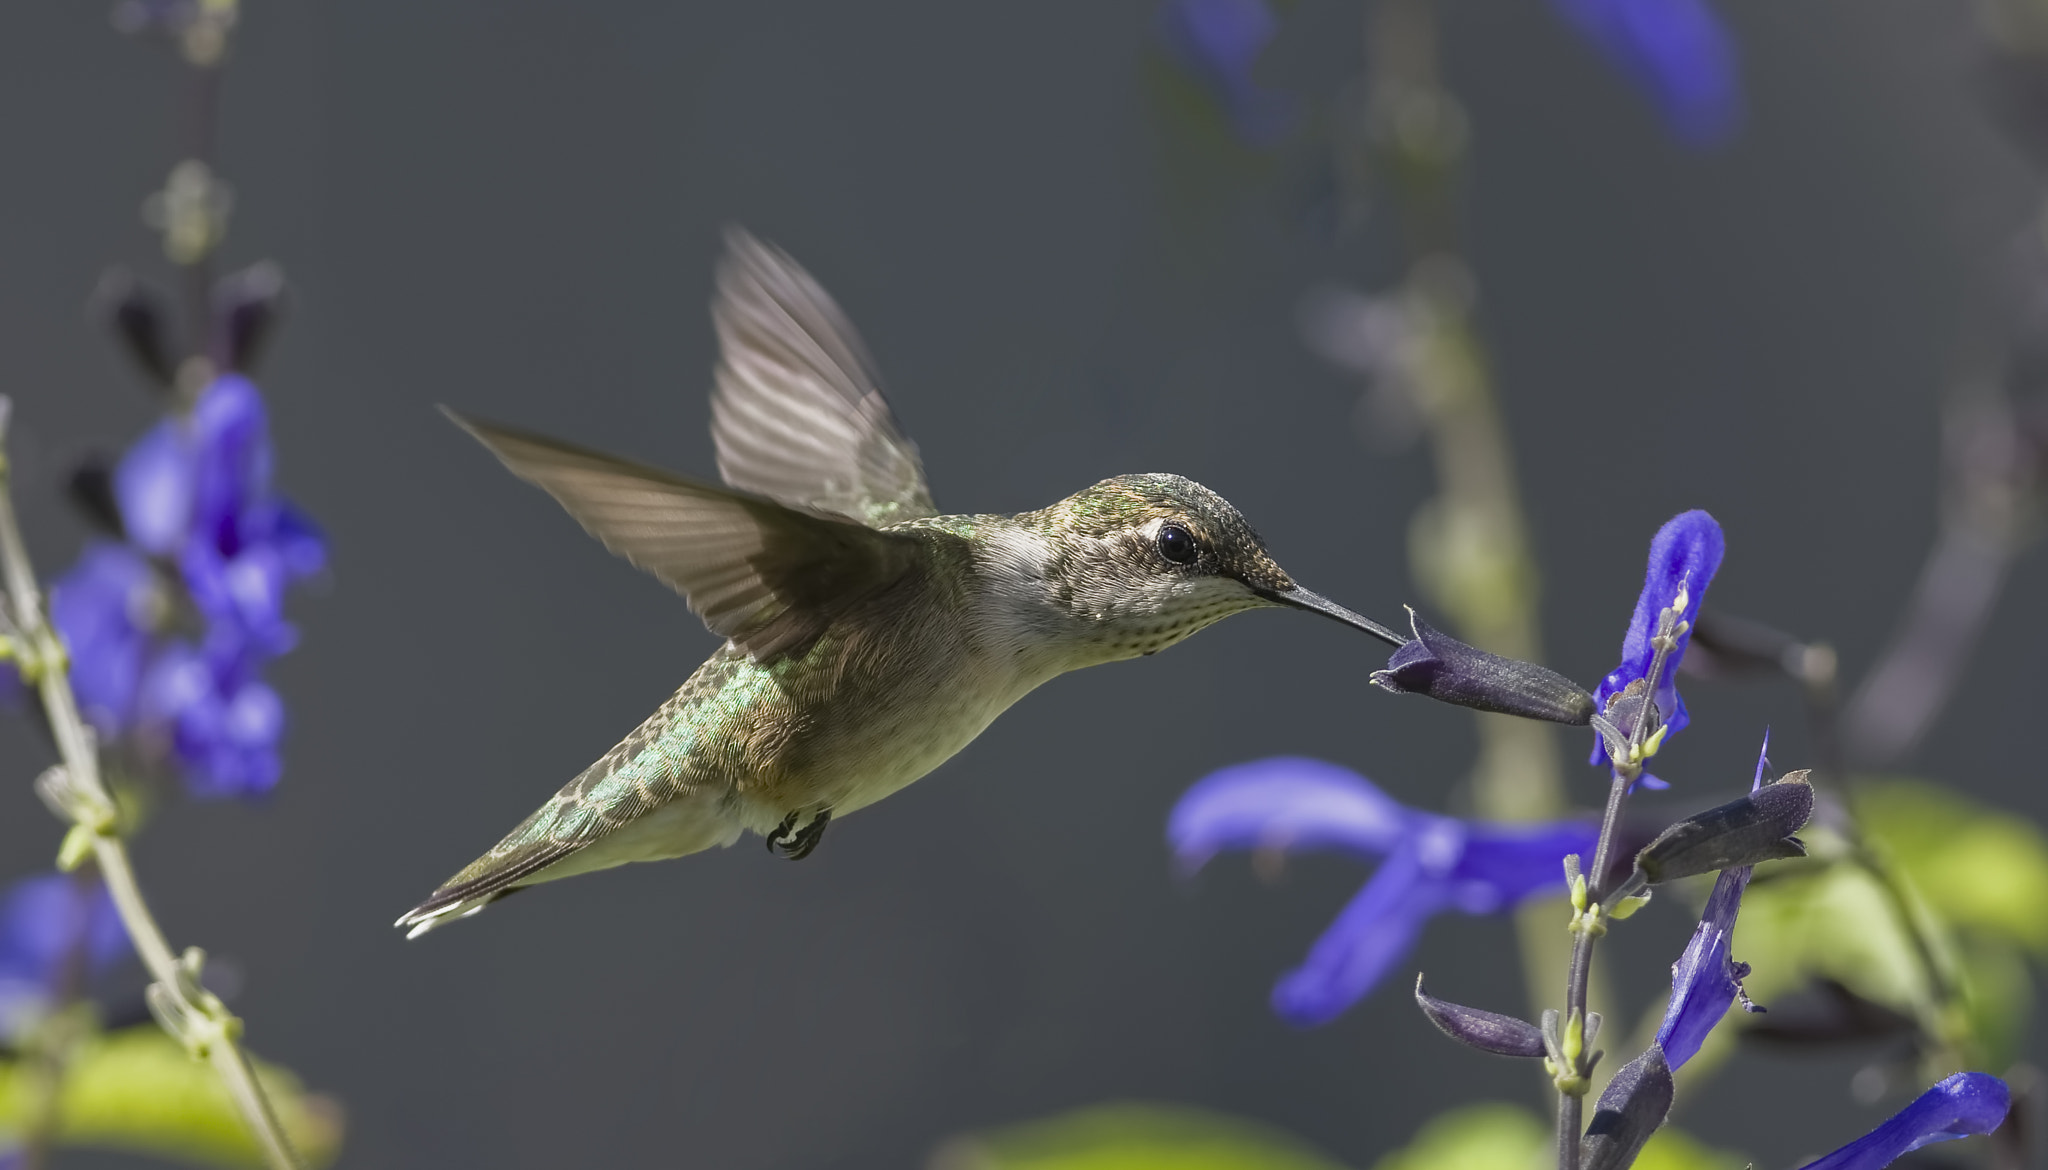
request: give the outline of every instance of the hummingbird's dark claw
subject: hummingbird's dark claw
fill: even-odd
[[[818,812],[799,829],[798,823],[803,814],[802,810],[793,811],[787,815],[778,827],[765,838],[766,846],[771,853],[780,852],[790,860],[803,860],[816,848],[831,818],[831,810],[825,809]]]

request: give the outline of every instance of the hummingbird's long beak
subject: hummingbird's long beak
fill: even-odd
[[[1259,594],[1275,604],[1320,614],[1376,637],[1397,648],[1406,644],[1408,639],[1388,628],[1302,587],[1295,586],[1288,589],[1259,589]]]

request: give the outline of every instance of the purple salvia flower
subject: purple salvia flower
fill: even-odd
[[[1288,128],[1290,110],[1286,100],[1261,88],[1250,76],[1254,62],[1276,33],[1276,20],[1266,0],[1169,0],[1162,13],[1163,32],[1169,48],[1180,63],[1212,92],[1242,138],[1257,145],[1272,141]]]
[[[1361,998],[1407,953],[1429,917],[1448,910],[1480,915],[1509,909],[1527,897],[1562,887],[1561,858],[1569,853],[1591,854],[1597,834],[1593,825],[1580,820],[1531,825],[1503,825],[1461,820],[1404,807],[1350,769],[1311,759],[1280,757],[1223,769],[1194,784],[1179,800],[1169,819],[1168,836],[1177,858],[1187,868],[1197,868],[1222,849],[1274,849],[1291,852],[1331,849],[1384,858],[1379,870],[1318,940],[1303,965],[1281,978],[1273,993],[1274,1010],[1291,1023],[1306,1026],[1329,1022]]]
[[[70,678],[81,710],[101,735],[114,738],[134,726],[138,691],[150,648],[157,614],[165,604],[157,577],[146,557],[128,545],[103,540],[89,545],[80,560],[52,585],[50,619],[70,652]]]
[[[1740,118],[1741,102],[1734,47],[1728,33],[1705,0],[1552,0],[1554,6],[1595,48],[1651,97],[1671,132],[1690,145],[1709,146],[1724,140],[1733,132]]]
[[[297,631],[283,616],[287,586],[326,567],[326,542],[316,525],[272,489],[272,452],[264,403],[254,384],[238,374],[224,374],[203,389],[186,415],[163,419],[132,446],[113,473],[113,492],[129,543],[95,545],[57,590],[53,616],[73,651],[73,679],[89,715],[104,734],[129,736],[153,758],[173,758],[196,796],[258,795],[273,788],[280,772],[279,741],[285,725],[281,700],[260,676],[263,663],[293,647]],[[199,641],[158,637],[156,617],[166,606],[159,587],[172,571],[205,627]]]
[[[65,967],[75,954],[83,966],[80,977],[102,973],[129,952],[127,936],[102,882],[53,872],[18,881],[0,901],[0,1038],[13,1038],[49,1007],[66,977]]]
[[[1680,514],[1662,526],[1652,541],[1645,579],[1622,649],[1621,663],[1603,679],[1593,694],[1597,705],[1605,711],[1610,699],[1636,681],[1646,677],[1656,656],[1651,643],[1662,611],[1671,606],[1683,588],[1687,601],[1679,617],[1689,628],[1678,636],[1676,649],[1668,656],[1661,677],[1652,683],[1652,697],[1669,735],[1683,730],[1690,720],[1682,698],[1676,690],[1675,677],[1703,598],[1726,550],[1721,527],[1707,512],[1696,510]],[[1604,766],[1610,762],[1605,743],[1597,738],[1590,763]]]
[[[1730,950],[1733,930],[1743,894],[1754,867],[1742,866],[1721,870],[1701,919],[1685,951],[1673,968],[1673,987],[1667,1010],[1656,1038],[1665,1053],[1669,1068],[1675,1071],[1699,1051],[1710,1031],[1724,1016],[1733,1002],[1741,997],[1746,1010],[1757,1010],[1742,992],[1741,980],[1749,973],[1748,965],[1733,960]],[[1753,781],[1752,793],[1760,787],[1768,765],[1768,730]]]
[[[218,638],[202,649],[181,641],[168,643],[151,663],[140,701],[146,720],[164,735],[170,749],[183,766],[188,788],[196,797],[259,796],[274,788],[281,773],[280,743],[286,725],[282,703],[275,691],[257,676],[255,659]]]
[[[2010,1109],[2009,1087],[1997,1077],[1979,1072],[1961,1072],[1942,1080],[1866,1136],[1804,1166],[1799,1170],[1880,1170],[1904,1154],[1933,1143],[1994,1132],[2005,1119]]]

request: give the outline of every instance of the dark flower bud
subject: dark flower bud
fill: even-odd
[[[1834,652],[1825,645],[1801,642],[1787,633],[1755,621],[1717,611],[1702,609],[1698,615],[1691,636],[1691,652],[1682,665],[1687,672],[1708,676],[1770,673],[1781,675],[1807,685],[1823,685],[1833,680],[1838,665]]]
[[[1618,1071],[1600,1098],[1581,1144],[1581,1165],[1584,1170],[1625,1170],[1668,1115],[1674,1096],[1673,1079],[1661,1047],[1653,1043],[1644,1053]]]
[[[1814,795],[1805,771],[1797,771],[1738,799],[1700,813],[1669,826],[1636,855],[1636,869],[1648,883],[1654,884],[1769,860],[1805,856],[1804,847],[1793,834],[1808,821],[1814,805]]]
[[[281,266],[267,260],[218,279],[212,292],[217,334],[214,342],[216,362],[224,369],[245,374],[251,373],[285,308],[286,286]]]
[[[93,298],[98,312],[104,315],[126,352],[149,377],[161,387],[168,388],[174,386],[176,364],[171,355],[166,335],[167,310],[164,301],[153,288],[139,281],[125,269],[113,268],[104,275]]]
[[[1509,1057],[1537,1058],[1546,1055],[1541,1030],[1535,1025],[1515,1017],[1451,1003],[1430,996],[1424,988],[1422,975],[1418,974],[1414,993],[1417,1004],[1432,1023],[1451,1038],[1481,1051]]]
[[[1574,725],[1585,725],[1596,711],[1591,695],[1562,675],[1538,665],[1493,654],[1474,648],[1431,628],[1409,607],[1413,637],[1390,657],[1387,668],[1371,674],[1371,682],[1393,693],[1419,693],[1446,702],[1481,710]]]
[[[1802,1047],[1867,1043],[1915,1034],[1919,1026],[1913,1018],[1864,997],[1836,980],[1816,977],[1806,991],[1774,998],[1770,1016],[1750,1023],[1741,1032],[1743,1041]]]
[[[118,538],[125,538],[125,529],[114,489],[112,469],[107,458],[101,454],[96,453],[85,456],[74,468],[67,481],[67,494],[72,502],[88,520],[108,535]]]

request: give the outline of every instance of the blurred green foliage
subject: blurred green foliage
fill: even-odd
[[[1553,1164],[1554,1132],[1525,1108],[1501,1103],[1489,1103],[1462,1107],[1442,1114],[1425,1124],[1408,1146],[1384,1156],[1374,1164],[1373,1170],[1540,1170]]]
[[[263,1167],[264,1160],[211,1065],[193,1058],[154,1025],[143,1025],[87,1038],[69,1055],[58,1104],[57,1144],[118,1149],[231,1170]],[[330,1098],[306,1093],[294,1075],[281,1068],[256,1061],[256,1072],[292,1141],[310,1167],[330,1165],[338,1155],[343,1127],[340,1106]],[[33,1094],[29,1072],[18,1062],[0,1062],[0,1134],[18,1134]]]
[[[1554,1124],[1517,1105],[1489,1103],[1460,1108],[1443,1114],[1427,1123],[1408,1146],[1380,1158],[1372,1170],[1546,1170],[1554,1165]],[[1744,1170],[1749,1161],[1738,1155],[1708,1147],[1680,1131],[1669,1127],[1658,1132],[1633,1163],[1635,1170]]]
[[[1344,1170],[1339,1164],[1299,1139],[1268,1126],[1188,1106],[1131,1103],[1095,1107],[951,1141],[934,1156],[930,1170]],[[1408,1145],[1377,1160],[1371,1170],[1542,1170],[1554,1164],[1552,1124],[1519,1105],[1488,1103],[1454,1109],[1427,1122]],[[1678,1130],[1665,1129],[1654,1138],[1634,1163],[1637,1170],[1745,1170],[1746,1158],[1704,1146]]]
[[[1907,779],[1869,782],[1857,790],[1855,814],[1871,840],[1883,846],[1898,870],[1958,930],[1986,934],[2048,958],[2048,844],[2039,828],[2020,816],[1978,803],[1952,789]]]
[[[1191,1106],[1115,1102],[954,1140],[940,1149],[931,1162],[932,1170],[1345,1170],[1340,1165],[1282,1130]]]

